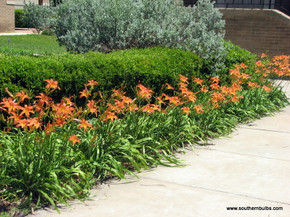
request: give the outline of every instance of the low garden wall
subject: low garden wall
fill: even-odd
[[[224,16],[226,23],[226,39],[231,41],[236,44],[254,53],[258,54],[268,52],[269,55],[290,55],[290,17],[276,10],[260,10],[232,9],[220,9]]]

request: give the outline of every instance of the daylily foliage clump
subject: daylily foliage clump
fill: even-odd
[[[87,196],[90,188],[96,180],[101,180],[113,176],[124,178],[126,173],[134,174],[133,170],[138,171],[160,164],[167,165],[181,165],[174,155],[184,144],[201,143],[213,137],[229,133],[237,124],[278,110],[289,102],[282,91],[269,80],[269,76],[290,76],[289,63],[290,58],[286,56],[275,57],[270,61],[264,54],[253,68],[244,64],[235,65],[229,72],[229,83],[221,84],[219,77],[212,77],[208,79],[179,75],[178,88],[167,83],[163,85],[163,92],[157,96],[150,87],[146,87],[141,84],[137,85],[135,98],[126,96],[126,92],[121,88],[112,90],[112,97],[104,99],[98,88],[98,82],[93,80],[88,81],[78,95],[64,97],[57,102],[49,95],[60,88],[57,81],[51,79],[47,79],[46,91],[32,98],[23,91],[13,94],[6,90],[10,97],[3,98],[0,103],[2,122],[2,131],[0,135],[0,199],[6,202],[21,199],[38,204],[49,202],[54,205],[58,202],[64,202],[74,197],[80,199]],[[77,100],[85,100],[83,106],[77,106]]]

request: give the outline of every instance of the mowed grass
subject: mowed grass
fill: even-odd
[[[67,53],[65,46],[59,46],[59,44],[55,36],[35,35],[16,35],[10,36],[0,36],[0,53],[24,54],[31,55],[37,54],[48,55]]]

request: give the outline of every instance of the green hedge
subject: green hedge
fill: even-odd
[[[24,21],[24,18],[25,14],[23,9],[15,9],[15,27],[22,28],[26,28],[28,27]]]
[[[146,86],[152,87],[154,91],[159,92],[162,84],[169,83],[176,84],[178,75],[181,74],[188,76],[198,75],[202,66],[202,60],[197,56],[190,52],[177,49],[172,49],[156,47],[154,48],[125,50],[113,52],[108,54],[95,53],[77,54],[68,54],[57,56],[42,56],[38,57],[17,55],[0,54],[0,98],[7,96],[4,88],[8,88],[10,92],[14,93],[22,89],[26,89],[31,95],[44,91],[44,87],[46,83],[43,79],[56,79],[62,89],[56,92],[55,98],[77,94],[83,89],[83,85],[89,80],[94,79],[100,83],[99,88],[103,93],[126,84],[125,90],[130,96],[134,91],[135,86],[140,83]]]

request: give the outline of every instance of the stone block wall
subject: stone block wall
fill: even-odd
[[[14,8],[14,2],[12,1],[0,0],[0,32],[13,32],[15,31],[15,27]]]
[[[261,10],[231,9],[220,9],[226,22],[226,34],[225,39],[229,40],[238,45],[253,52],[258,54],[266,52],[270,55],[290,55],[290,17],[276,10]]]

